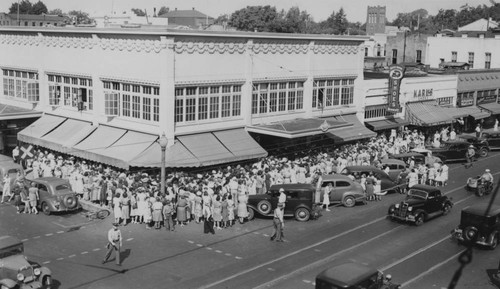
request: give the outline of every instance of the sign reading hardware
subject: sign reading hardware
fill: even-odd
[[[400,87],[401,81],[404,75],[405,67],[397,65],[391,65],[389,73],[389,82],[388,109],[386,109],[390,112],[399,112],[400,108]]]

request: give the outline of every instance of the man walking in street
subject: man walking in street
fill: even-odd
[[[114,224],[113,222],[113,228],[108,231],[108,237],[107,252],[104,259],[103,258],[102,264],[105,264],[111,255],[112,252],[115,251],[115,255],[116,265],[121,266],[120,257],[120,249],[122,245],[122,238],[121,233],[118,227],[119,224],[115,222]]]
[[[273,234],[270,239],[271,241],[275,240],[278,242],[283,242],[283,230],[284,226],[283,211],[284,203],[278,203],[277,207],[274,211],[274,216],[273,220],[274,230]]]
[[[473,166],[473,159],[475,155],[475,150],[473,145],[470,145],[466,153],[466,156],[467,162],[465,166],[465,168],[469,168]]]

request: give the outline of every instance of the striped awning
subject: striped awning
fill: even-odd
[[[431,126],[452,123],[456,116],[456,114],[450,111],[445,108],[438,105],[435,102],[431,101],[429,102],[419,102],[407,103],[406,106],[405,118],[413,125],[426,126]]]
[[[495,114],[500,114],[500,103],[494,102],[489,103],[479,104],[478,106],[488,111],[492,114],[497,115]]]

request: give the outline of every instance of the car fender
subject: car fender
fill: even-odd
[[[308,206],[304,204],[301,204],[297,206],[293,208],[293,210],[294,214],[296,210],[300,208],[304,208],[308,210],[310,213],[312,210],[313,209]]]
[[[416,216],[421,213],[424,215],[424,219],[426,219],[428,216],[427,212],[424,210],[420,208],[417,208],[413,213],[414,216]]]
[[[5,286],[8,288],[14,288],[17,284],[17,282],[11,279],[1,279],[0,281],[0,285]]]
[[[500,237],[499,234],[499,232],[495,230],[495,231],[492,232],[489,236],[487,242],[490,243],[494,240],[493,239],[495,236]]]
[[[49,275],[50,277],[51,273],[51,270],[49,268],[45,267],[40,267],[41,275],[43,277]]]
[[[262,215],[255,205],[251,205],[247,204],[248,209],[249,208],[252,208],[254,211],[260,215]]]

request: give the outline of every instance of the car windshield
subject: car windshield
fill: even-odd
[[[60,184],[62,185],[57,185],[55,188],[56,191],[62,191],[71,190],[70,186],[66,184]]]
[[[0,259],[2,259],[11,256],[23,254],[23,246],[21,245],[16,245],[18,246],[14,246],[6,248],[0,250]]]
[[[408,192],[408,198],[421,199],[427,199],[428,193],[424,191],[414,189],[410,189]]]

